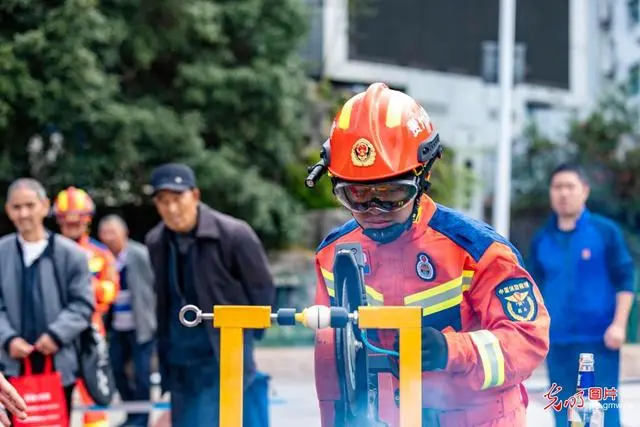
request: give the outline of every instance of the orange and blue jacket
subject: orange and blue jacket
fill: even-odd
[[[444,410],[462,409],[494,400],[496,396],[521,387],[521,383],[540,365],[548,352],[550,319],[537,286],[525,268],[519,252],[486,224],[470,219],[451,209],[438,205],[424,194],[412,227],[392,243],[380,245],[363,235],[362,230],[353,219],[334,231],[318,247],[316,258],[318,282],[315,304],[330,305],[334,303],[333,262],[336,245],[356,243],[361,247],[365,258],[364,275],[367,304],[373,306],[418,306],[422,308],[424,326],[430,326],[444,332],[448,348],[448,362],[444,370],[423,373],[423,407]],[[379,330],[372,341],[384,348],[392,350],[397,331]]]
[[[89,268],[92,276],[92,280],[96,301],[96,309],[93,316],[93,322],[103,330],[103,324],[102,317],[108,312],[111,305],[114,302],[119,290],[119,274],[116,267],[116,262],[115,258],[108,248],[98,241],[86,235],[81,237],[78,243],[87,253],[89,258]]]

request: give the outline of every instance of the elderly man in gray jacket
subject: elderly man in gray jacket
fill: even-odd
[[[78,367],[77,355],[73,343],[80,333],[89,326],[94,306],[94,297],[87,257],[84,251],[70,239],[48,232],[42,224],[49,211],[49,201],[41,184],[36,180],[24,178],[16,181],[9,187],[5,210],[18,231],[0,239],[0,360],[8,377],[18,376],[23,373],[25,358],[30,360],[33,373],[43,372],[45,357],[53,356],[54,368],[60,372],[70,415],[71,395],[75,384]]]
[[[156,300],[154,285],[154,277],[146,246],[128,238],[128,228],[124,220],[116,215],[108,215],[100,221],[98,230],[100,239],[116,257],[116,263],[120,277],[120,290],[105,322],[109,336],[110,356],[117,388],[123,401],[146,401],[150,399],[150,385],[151,362],[155,346],[156,320],[155,312]],[[123,426],[132,427],[137,426],[144,427],[148,426],[149,412],[143,413],[130,413]],[[133,366],[133,379],[126,367],[131,362]]]

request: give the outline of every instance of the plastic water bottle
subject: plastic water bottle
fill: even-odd
[[[589,389],[595,386],[595,367],[594,354],[590,353],[580,353],[577,383],[577,392],[582,392],[582,403],[579,398],[574,404],[569,406],[568,413],[568,427],[604,427],[604,411],[600,402],[596,400],[589,400]]]

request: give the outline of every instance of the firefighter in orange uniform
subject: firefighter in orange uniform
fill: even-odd
[[[333,263],[336,248],[346,247],[362,255],[367,305],[418,306],[422,308],[423,425],[446,427],[483,426],[508,427],[525,425],[528,398],[522,383],[543,361],[548,351],[549,317],[536,284],[525,269],[519,251],[487,225],[436,203],[426,194],[432,165],[442,154],[439,136],[424,109],[406,94],[392,90],[382,83],[377,83],[347,101],[335,119],[329,140],[328,169],[337,199],[352,212],[353,219],[330,233],[317,249],[316,260],[318,283],[315,304],[330,305],[334,302]],[[324,427],[334,427],[340,396],[335,361],[321,355],[331,353],[335,345],[333,336],[319,330],[316,343],[316,386]],[[392,370],[378,375],[378,418],[392,427],[399,425],[398,401],[397,357],[385,355]],[[369,342],[388,351],[398,351],[397,331],[367,331]]]
[[[96,300],[96,310],[91,319],[102,335],[106,335],[103,318],[108,311],[116,296],[119,289],[119,279],[116,268],[115,258],[105,246],[89,236],[89,229],[95,210],[95,206],[91,198],[84,190],[73,187],[69,187],[58,194],[54,204],[54,212],[62,234],[76,242],[87,251]],[[108,427],[108,418],[106,412],[84,412],[84,427]],[[85,389],[83,382],[79,379],[78,384],[81,398],[84,404],[91,405],[93,401]]]

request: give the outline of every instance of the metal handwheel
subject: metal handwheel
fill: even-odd
[[[336,427],[354,427],[369,426],[376,416],[369,406],[370,402],[369,395],[370,388],[368,358],[367,351],[362,342],[360,329],[354,324],[350,323],[344,328],[336,330],[336,359],[339,378],[341,378],[342,400],[336,403]],[[336,253],[334,264],[335,305],[343,308],[348,312],[352,312],[358,308],[367,304],[363,277],[354,255],[350,250],[341,250]]]

